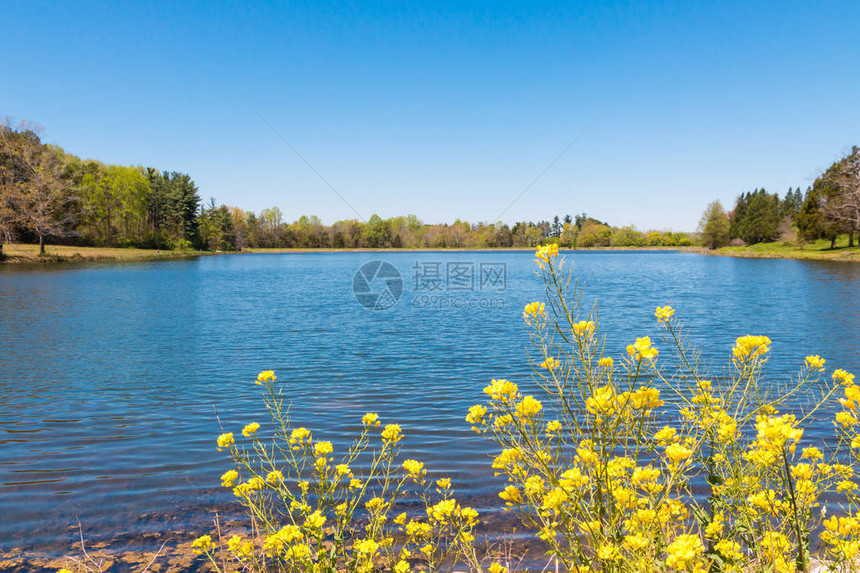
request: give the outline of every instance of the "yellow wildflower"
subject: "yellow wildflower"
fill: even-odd
[[[575,336],[579,338],[591,338],[595,331],[595,323],[592,321],[584,321],[579,321],[572,326],[572,330]]]
[[[624,537],[624,545],[633,551],[637,551],[645,548],[648,544],[648,539],[640,534],[631,534]]]
[[[351,470],[348,464],[339,464],[335,466],[335,470],[338,476],[351,476],[352,474]]]
[[[666,565],[682,571],[694,569],[695,563],[704,550],[702,543],[699,537],[694,535],[679,535],[667,548],[667,554]]]
[[[229,470],[221,475],[221,485],[224,487],[234,487],[235,482],[239,477],[239,473],[235,470]]]
[[[516,413],[519,418],[531,418],[538,414],[542,408],[542,403],[530,395],[526,395],[520,403],[516,405]]]
[[[605,369],[611,369],[614,363],[613,359],[610,357],[604,357],[598,360],[598,366]]]
[[[855,376],[852,374],[842,369],[838,369],[833,372],[832,377],[834,381],[847,386],[853,384]]]
[[[588,482],[589,478],[581,472],[580,467],[573,467],[562,473],[559,479],[559,484],[568,491],[572,492],[582,487]]]
[[[633,345],[627,345],[627,351],[633,360],[639,361],[644,360],[653,361],[658,354],[658,350],[652,347],[650,337],[640,337],[642,338],[637,338]]]
[[[390,424],[386,426],[381,435],[384,442],[387,443],[397,443],[402,439],[403,435],[400,426],[397,424]]]
[[[263,383],[269,383],[275,381],[276,377],[274,371],[270,370],[266,370],[268,371],[263,371],[258,374],[256,382],[257,385],[261,385]]]
[[[284,478],[282,472],[278,470],[273,470],[268,473],[266,479],[267,483],[274,484],[284,482]]]
[[[725,522],[724,514],[720,512],[715,513],[711,522],[705,527],[705,537],[709,539],[717,539],[722,536]]]
[[[548,436],[554,434],[562,429],[562,425],[560,421],[556,420],[551,420],[553,421],[548,422],[546,426],[546,430],[545,431]]]
[[[714,547],[727,561],[735,561],[740,560],[743,556],[739,549],[741,549],[739,544],[733,541],[725,539],[718,542]]]
[[[851,386],[846,386],[844,392],[846,397],[839,399],[840,404],[845,408],[851,410],[855,410],[860,402],[860,386],[852,384]]]
[[[491,467],[495,469],[504,469],[515,466],[522,456],[520,450],[513,448],[505,448],[494,460]]]
[[[671,306],[665,306],[663,307],[657,307],[655,313],[656,317],[660,323],[665,323],[669,322],[675,311]]]
[[[677,429],[667,426],[666,426],[654,434],[654,440],[662,444],[667,444],[675,440],[677,435]]]
[[[560,366],[560,362],[553,357],[548,357],[541,363],[541,367],[550,370],[554,370]]]
[[[379,497],[373,497],[365,503],[365,507],[370,511],[374,511],[379,509],[384,506],[384,500]]]
[[[191,546],[194,552],[199,554],[207,551],[212,548],[212,543],[211,536],[207,535],[202,535],[204,536],[199,537],[192,542]]]
[[[489,386],[485,387],[483,391],[487,394],[494,400],[499,400],[512,399],[517,395],[518,391],[517,385],[507,380],[501,379],[499,380],[492,380]]]
[[[539,263],[548,263],[550,260],[558,255],[558,245],[554,243],[553,244],[541,246],[536,250],[535,255],[539,262]]]
[[[836,423],[844,428],[852,427],[858,424],[858,418],[851,413],[842,411],[844,412],[838,412],[835,417]]]
[[[611,543],[602,543],[598,549],[597,553],[597,557],[602,560],[607,561],[611,561],[620,559],[621,557],[620,553],[617,547]]]
[[[427,471],[424,468],[424,464],[419,461],[411,459],[407,459],[403,464],[404,469],[406,470],[409,476],[416,479]]]
[[[459,512],[459,508],[455,499],[447,499],[439,502],[433,506],[427,508],[428,517],[439,522],[444,522],[454,515]]]
[[[225,448],[229,448],[235,444],[233,433],[223,433],[218,437],[217,441],[218,449]]]
[[[823,456],[819,449],[815,447],[807,447],[802,450],[801,458],[804,459],[818,460],[823,458]]]
[[[260,423],[252,422],[244,427],[242,431],[243,436],[249,438],[256,433],[260,427]]]
[[[469,408],[469,412],[465,419],[468,423],[475,425],[481,425],[484,421],[484,417],[487,412],[487,408],[482,405],[478,404]],[[471,430],[479,431],[479,428],[473,426]]]
[[[762,356],[767,353],[770,349],[771,340],[765,336],[761,336],[745,335],[737,339],[735,345],[732,350],[734,355],[733,362],[739,367],[750,362],[754,359]]]
[[[371,426],[375,427],[380,425],[379,418],[378,414],[374,413],[366,413],[362,418],[362,423],[367,427],[371,427]]]
[[[303,427],[302,427],[291,430],[291,436],[289,442],[292,444],[299,444],[303,443],[306,439],[310,438],[311,434],[310,431]]]
[[[319,457],[324,456],[333,452],[333,446],[331,442],[327,441],[321,441],[314,444],[314,456]]]
[[[825,359],[824,359],[817,355],[811,355],[806,357],[805,361],[805,365],[810,369],[820,371],[824,371]]]
[[[589,412],[595,415],[609,415],[614,411],[615,393],[611,386],[594,389],[593,395],[586,400],[586,407]]]
[[[533,318],[537,318],[543,315],[545,311],[545,303],[533,302],[526,305],[524,309],[523,315],[525,319]]]
[[[673,443],[666,447],[665,451],[666,457],[670,460],[673,465],[677,465],[691,457],[693,453],[691,450],[677,443]]]
[[[355,542],[353,548],[361,555],[366,556],[372,556],[379,549],[379,544],[375,541],[371,539],[363,539]]]
[[[319,510],[317,510],[312,513],[308,515],[304,523],[304,527],[312,529],[320,529],[324,525],[326,518],[321,514]]]
[[[522,503],[522,499],[521,494],[519,490],[516,486],[512,485],[507,485],[503,491],[499,493],[499,497],[504,500],[510,505],[514,503]]]

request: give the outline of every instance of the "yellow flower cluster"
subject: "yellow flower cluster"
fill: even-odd
[[[545,303],[533,302],[528,304],[524,308],[523,317],[527,319],[535,319],[544,315],[545,313]]]
[[[575,323],[572,327],[572,331],[575,336],[580,339],[589,339],[593,337],[596,327],[594,322],[582,320]]]
[[[817,355],[806,356],[805,362],[806,366],[810,369],[820,371],[824,371],[825,367],[825,359],[824,359]]]
[[[259,423],[254,422],[245,426],[242,431],[243,436],[249,438],[256,434],[260,427]]]
[[[766,336],[745,335],[737,339],[732,351],[734,356],[733,361],[738,367],[751,363],[754,359],[759,358],[766,354],[770,349],[771,340]]]
[[[223,448],[228,448],[232,447],[235,443],[233,433],[223,433],[217,437],[217,445],[219,450]]]
[[[660,323],[665,323],[669,321],[672,317],[676,311],[670,306],[664,306],[662,307],[657,307],[655,313],[656,317]]]
[[[549,263],[551,259],[558,255],[558,244],[551,244],[549,245],[541,246],[536,250],[535,255],[537,259],[538,263],[541,268],[543,263]]]
[[[384,443],[389,444],[394,444],[398,442],[402,439],[403,435],[400,426],[397,424],[388,424],[384,429],[381,435]]]
[[[667,548],[666,565],[680,571],[691,571],[700,568],[699,559],[703,552],[704,548],[700,538],[695,535],[681,535],[671,542]]]
[[[518,388],[516,384],[507,380],[501,379],[497,380],[492,380],[489,386],[484,388],[484,393],[490,396],[492,400],[512,400],[518,395]]]
[[[658,350],[652,347],[650,337],[643,337],[635,339],[637,340],[632,345],[628,345],[626,349],[631,358],[635,361],[640,361],[644,360],[648,361],[652,361],[658,356]]]
[[[418,478],[426,473],[423,463],[419,461],[411,459],[407,459],[403,464],[403,466],[407,473],[409,477],[417,480]]]
[[[266,370],[268,371],[263,371],[259,373],[256,380],[256,384],[259,385],[266,383],[268,384],[274,382],[276,378],[274,371],[270,370]]]

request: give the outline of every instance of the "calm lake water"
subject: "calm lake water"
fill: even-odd
[[[472,434],[463,418],[469,406],[482,400],[482,390],[491,378],[503,377],[528,385],[527,338],[521,315],[524,304],[543,295],[530,252],[425,252],[247,255],[114,265],[0,266],[0,551],[18,547],[58,552],[75,537],[78,518],[89,540],[154,531],[208,530],[215,509],[231,499],[217,479],[230,465],[214,444],[219,431],[215,410],[226,428],[238,434],[247,421],[265,421],[254,376],[262,369],[274,369],[293,405],[293,421],[336,440],[356,428],[363,412],[378,411],[385,422],[400,422],[406,434],[404,453],[425,460],[431,470],[453,476],[458,491],[486,505],[498,487],[489,469],[490,444]],[[599,301],[601,323],[614,356],[637,336],[660,337],[653,312],[656,305],[672,304],[707,357],[723,368],[737,335],[766,334],[774,340],[769,374],[782,378],[795,371],[807,354],[820,353],[829,364],[860,374],[856,335],[860,319],[860,265],[774,260],[746,260],[666,252],[600,252],[567,254],[584,289],[584,302]],[[374,259],[389,262],[402,275],[403,291],[398,303],[384,311],[367,310],[353,294],[357,269]],[[442,298],[431,298],[415,288],[436,286]]]

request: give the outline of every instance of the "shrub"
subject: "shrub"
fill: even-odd
[[[454,497],[450,479],[428,480],[423,462],[399,457],[403,434],[399,425],[389,424],[381,429],[377,413],[367,413],[362,419],[363,431],[345,453],[335,458],[333,443],[317,439],[305,427],[293,427],[274,373],[266,370],[257,377],[275,429],[266,438],[259,423],[245,425],[240,446],[232,432],[222,433],[217,440],[218,449],[228,451],[235,467],[221,476],[222,486],[229,487],[246,510],[249,521],[247,535],[234,534],[221,543],[208,534],[194,541],[196,551],[206,556],[215,570],[284,571],[369,571],[384,568],[404,573],[417,564],[432,570],[464,560],[479,568],[472,545],[478,514],[474,509],[461,506]],[[421,514],[407,512],[398,503],[404,499],[420,499],[423,505]]]
[[[710,379],[700,372],[694,355],[685,349],[680,325],[671,306],[656,308],[656,317],[677,357],[676,371],[658,366],[659,351],[649,337],[639,338],[626,348],[626,356],[616,360],[604,353],[605,345],[593,316],[580,316],[578,290],[567,293],[570,278],[553,247],[538,249],[537,262],[546,287],[547,301],[527,304],[523,314],[534,344],[535,380],[542,391],[540,399],[522,393],[514,382],[494,379],[485,390],[489,402],[473,406],[466,418],[476,432],[487,435],[499,448],[492,466],[508,479],[499,496],[546,542],[548,553],[570,571],[810,571],[811,534],[822,529],[822,557],[830,568],[854,568],[860,545],[860,520],[856,519],[857,487],[852,480],[860,446],[856,411],[860,390],[849,373],[838,369],[829,381],[822,377],[824,359],[809,355],[794,383],[766,385],[761,372],[772,343],[766,336],[742,336],[734,343],[730,376]],[[823,405],[844,386],[843,410],[835,418],[837,448],[826,455],[803,439],[803,426],[814,423]],[[844,516],[825,519],[821,504],[837,495],[842,499]],[[671,404],[664,403],[663,392],[671,396]],[[694,492],[707,491],[707,500]]]

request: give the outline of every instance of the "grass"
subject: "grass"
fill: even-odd
[[[775,258],[809,260],[842,261],[851,261],[860,262],[860,247],[848,247],[848,238],[846,234],[837,240],[835,249],[830,249],[830,240],[821,240],[801,246],[796,244],[783,242],[763,243],[741,247],[726,247],[710,252],[711,254],[747,258]]]
[[[4,258],[2,262],[7,263],[71,262],[125,262],[185,257],[204,253],[196,251],[176,251],[147,249],[63,246],[46,245],[45,255],[39,256],[39,245],[23,244],[3,244],[3,250]]]

